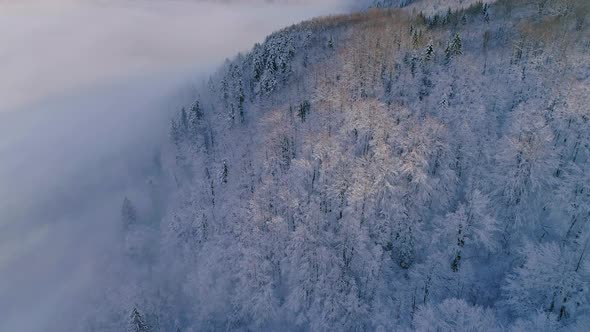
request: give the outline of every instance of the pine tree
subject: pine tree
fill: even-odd
[[[193,144],[196,143],[199,134],[201,123],[203,116],[203,112],[200,105],[199,101],[197,99],[190,108],[188,116],[189,128],[187,135]]]
[[[130,200],[126,197],[125,197],[122,204],[121,213],[121,217],[122,223],[125,229],[128,229],[137,222],[137,213],[136,209]]]
[[[229,172],[227,164],[227,161],[224,160],[223,162],[222,169],[221,179],[223,184],[227,183],[228,179],[228,174]]]
[[[190,118],[192,127],[196,127],[197,126],[199,121],[203,118],[203,111],[200,104],[198,100],[196,101],[195,101],[191,107],[191,114]]]
[[[461,55],[462,53],[462,41],[460,35],[457,33],[455,36],[451,45],[452,45],[451,50],[452,48],[453,55]]]
[[[151,330],[149,326],[146,322],[144,318],[140,313],[136,307],[134,307],[130,316],[130,318],[127,331],[130,332],[150,332]]]
[[[245,122],[244,105],[245,99],[245,95],[243,85],[243,81],[241,77],[240,77],[238,81],[237,101],[238,103],[238,110],[240,121],[243,124]]]
[[[447,62],[451,60],[453,57],[457,56],[462,55],[462,41],[460,35],[457,33],[450,44],[447,47],[445,51]]]
[[[432,43],[429,43],[427,47],[425,56],[425,60],[428,61],[432,60],[434,56],[434,49]]]

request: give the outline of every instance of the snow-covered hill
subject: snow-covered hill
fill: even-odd
[[[169,138],[157,163],[158,176],[151,179],[153,197],[169,194],[164,215],[153,218],[136,208],[133,197],[122,202],[121,265],[104,272],[111,277],[131,268],[125,278],[112,277],[97,296],[98,312],[92,312],[83,329],[119,331],[126,324],[135,331],[269,330],[318,331],[410,331],[584,331],[590,324],[588,244],[590,237],[590,44],[589,5],[585,0],[501,0],[491,4],[476,3],[464,9],[440,12],[436,2],[417,1],[405,9],[375,9],[367,12],[316,19],[278,31],[248,52],[229,61],[198,90],[199,98],[181,110],[171,121]]]

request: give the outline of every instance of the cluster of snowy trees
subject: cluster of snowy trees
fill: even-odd
[[[274,33],[249,53],[228,61],[199,91],[200,98],[172,118],[169,141],[161,151],[157,191],[166,191],[166,214],[155,221],[126,198],[122,205],[122,252],[125,258],[108,273],[111,287],[98,291],[99,313],[86,320],[86,330],[175,331],[229,330],[531,331],[584,330],[590,326],[590,106],[590,6],[585,0],[504,0],[431,16],[390,9],[375,9],[364,13],[314,20]]]

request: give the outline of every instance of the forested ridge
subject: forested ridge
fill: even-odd
[[[584,0],[504,0],[428,13],[411,4],[405,9],[379,8],[348,15],[319,18],[278,31],[248,52],[228,61],[197,90],[198,97],[171,119],[169,139],[154,162],[154,176],[146,181],[151,197],[128,197],[122,205],[121,259],[111,266],[97,292],[97,309],[85,319],[84,330],[98,331],[207,331],[211,330],[268,331],[587,331],[590,326],[589,261],[590,213],[590,3]]]

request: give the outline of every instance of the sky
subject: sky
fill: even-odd
[[[311,17],[345,11],[347,7],[343,1],[282,1],[274,5],[262,0],[247,1],[131,0],[0,0],[0,327],[0,331],[58,331],[64,327],[58,321],[71,319],[71,313],[100,273],[100,267],[113,240],[122,196],[133,194],[144,180],[145,165],[149,164],[166,133],[169,113],[191,100],[192,92],[191,84],[203,78],[226,58],[249,49],[272,31]]]

